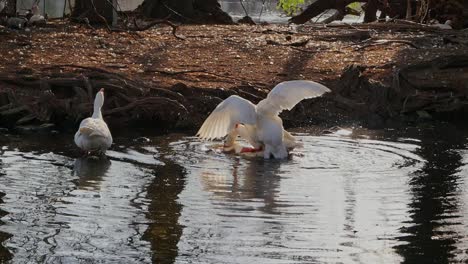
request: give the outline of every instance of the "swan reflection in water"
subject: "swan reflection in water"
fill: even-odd
[[[77,184],[79,189],[84,189],[99,190],[100,183],[103,177],[111,166],[111,161],[107,157],[103,156],[100,157],[90,156],[85,157],[77,158],[74,163],[73,174],[78,177],[78,182]]]
[[[275,200],[279,192],[280,178],[279,171],[282,161],[255,159],[248,160],[242,159],[237,159],[229,170],[229,175],[226,170],[218,171],[211,170],[202,172],[201,177],[204,190],[208,191],[214,194],[216,198],[232,199],[244,201],[249,201],[253,199],[259,199],[263,201],[263,206],[257,209],[267,214],[278,213],[274,210],[277,208]]]

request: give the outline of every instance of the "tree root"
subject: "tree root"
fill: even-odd
[[[162,97],[149,97],[151,98],[146,98],[134,101],[129,103],[123,107],[119,107],[106,111],[105,116],[120,114],[124,112],[127,112],[135,108],[140,107],[150,109],[155,109],[153,108],[159,109],[170,108],[180,110],[185,114],[189,114],[188,113],[187,109],[180,103],[178,101]]]
[[[158,19],[153,21],[142,27],[139,26],[135,17],[133,21],[134,25],[134,28],[132,28],[129,30],[136,31],[144,31],[149,29],[156,25],[161,24],[169,25],[172,29],[172,35],[176,38],[181,40],[185,40],[187,38],[184,36],[178,36],[176,33],[178,26],[166,19]]]
[[[102,87],[106,92],[106,99],[103,111],[106,120],[112,128],[136,123],[144,125],[162,124],[167,129],[183,127],[193,129],[199,126],[214,108],[224,99],[232,95],[238,95],[256,103],[267,96],[268,89],[271,85],[258,83],[243,85],[233,89],[215,89],[188,87],[182,83],[175,84],[170,90],[151,86],[137,80],[132,80],[122,74],[110,72],[104,69],[71,65],[61,65],[47,68],[41,73],[26,71],[16,74],[0,74],[0,125],[10,127],[25,125],[51,123],[66,129],[75,129],[80,120],[91,115],[95,93]],[[383,84],[370,79],[363,73],[367,67],[355,65],[349,66],[338,80],[330,81],[326,83],[334,92],[324,97],[311,101],[303,101],[294,111],[282,113],[286,125],[303,125],[310,124],[310,118],[317,110],[324,114],[323,119],[340,119],[340,115],[357,116],[378,116],[378,120],[395,117],[399,114],[413,114],[419,111],[437,112],[448,112],[466,110],[468,105],[468,95],[465,74],[468,70],[468,56],[450,56],[394,70],[393,83]],[[64,68],[75,68],[75,71],[60,72]],[[188,74],[186,71],[172,74]],[[331,107],[327,112],[322,110]],[[201,72],[210,75],[213,73]]]
[[[372,46],[385,45],[395,43],[401,44],[405,44],[410,46],[416,49],[420,49],[420,47],[414,43],[410,41],[406,40],[388,39],[378,39],[380,40],[375,40],[374,42],[363,45],[356,48],[355,50],[362,50]]]
[[[1,125],[11,126],[27,124],[55,123],[59,125],[74,124],[91,114],[94,95],[99,89],[104,88],[106,92],[106,103],[103,110],[105,116],[111,122],[128,123],[134,120],[153,119],[161,121],[175,121],[186,118],[188,114],[186,107],[187,101],[184,96],[172,91],[148,86],[144,84],[127,78],[119,74],[115,74],[98,68],[82,67],[74,65],[63,65],[48,68],[47,70],[56,69],[63,67],[75,67],[85,71],[76,72],[74,78],[67,74],[60,74],[55,71],[49,74],[45,74],[29,76],[23,75],[16,76],[6,75],[0,75],[0,87],[10,89],[18,96],[13,100],[0,98],[0,120]]]
[[[144,83],[130,79],[118,73],[113,73],[103,69],[69,64],[70,65],[58,65],[46,68],[40,73],[27,72],[13,76],[12,74],[0,74],[0,122],[1,126],[13,127],[21,125],[31,125],[54,124],[59,128],[74,129],[82,119],[91,115],[95,93],[101,88],[105,88],[106,98],[103,113],[109,125],[114,127],[134,123],[145,125],[152,124],[162,124],[166,127],[179,126],[189,127],[198,126],[221,99],[234,94],[238,94],[254,102],[258,102],[266,96],[265,92],[248,85],[239,87],[238,93],[232,90],[194,88],[179,84],[175,85],[172,90],[149,86]],[[64,71],[63,68],[77,68],[75,71]],[[11,95],[2,90],[11,91]]]

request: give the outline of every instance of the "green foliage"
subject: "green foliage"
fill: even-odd
[[[362,8],[361,3],[359,2],[356,2],[349,4],[347,7],[357,12],[361,12],[363,11]]]
[[[296,13],[301,9],[299,5],[304,4],[305,0],[279,0],[278,3],[277,7],[285,12],[286,14],[291,15],[295,14]]]

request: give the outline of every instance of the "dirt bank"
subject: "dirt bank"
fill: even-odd
[[[106,88],[105,117],[112,127],[124,127],[130,124],[141,126],[157,126],[164,130],[181,129],[195,130],[214,107],[223,99],[232,94],[237,94],[255,102],[263,98],[274,85],[284,80],[307,79],[321,82],[330,87],[334,92],[326,97],[302,103],[292,111],[284,114],[285,125],[289,127],[309,124],[332,125],[361,125],[369,127],[380,127],[432,117],[454,119],[467,112],[468,78],[468,31],[444,31],[408,24],[366,24],[358,26],[278,26],[274,25],[254,26],[241,25],[179,26],[174,36],[170,27],[162,26],[141,32],[119,32],[109,33],[103,29],[94,30],[57,21],[46,28],[33,28],[30,32],[0,29],[0,127],[16,128],[22,131],[29,130],[74,129],[80,120],[91,113],[93,95],[101,87]]]

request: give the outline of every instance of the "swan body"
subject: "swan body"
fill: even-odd
[[[104,89],[101,89],[96,95],[94,103],[94,111],[92,117],[87,118],[83,120],[80,124],[79,128],[75,135],[74,140],[76,145],[81,149],[87,152],[93,152],[104,153],[111,145],[113,140],[109,129],[102,116],[101,109],[103,105],[104,101]]]
[[[285,159],[288,155],[288,150],[300,145],[291,134],[284,130],[282,120],[278,115],[284,110],[290,110],[298,103],[304,99],[317,97],[331,91],[328,88],[321,84],[311,81],[299,80],[283,82],[274,87],[265,99],[261,101],[256,105],[241,97],[234,95],[221,102],[205,121],[199,130],[197,134],[200,138],[210,140],[220,138],[227,136],[224,147],[229,150],[235,142],[238,135],[247,141],[253,146],[254,150],[262,151],[264,159],[268,159],[272,156],[278,159]]]

